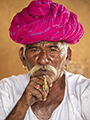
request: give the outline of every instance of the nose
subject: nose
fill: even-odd
[[[46,51],[42,51],[38,59],[38,63],[42,65],[48,64],[49,62],[48,56]]]

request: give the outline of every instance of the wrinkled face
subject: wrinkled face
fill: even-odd
[[[31,45],[27,45],[26,48],[24,58],[25,56],[25,61],[29,71],[36,65],[41,65],[43,66],[48,65],[52,66],[56,69],[57,73],[57,77],[59,77],[63,72],[64,67],[66,62],[67,52],[67,45],[64,44],[66,43],[60,42],[49,42],[41,41],[43,42],[39,42]],[[35,73],[34,76],[35,74],[38,75],[49,75],[54,74],[51,71],[47,70],[44,67],[42,68]]]

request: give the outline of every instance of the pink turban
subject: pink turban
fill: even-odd
[[[83,26],[78,22],[76,14],[73,13],[69,11],[68,10],[66,7],[57,3],[54,3],[50,0],[35,0],[30,3],[28,7],[24,8],[21,12],[17,13],[14,17],[11,23],[10,30],[9,28],[10,33],[10,37],[16,42],[22,44],[26,44],[26,45],[35,43],[41,41],[50,41],[50,42],[63,40],[64,41],[69,44],[74,44],[78,42],[79,42],[79,40],[83,35],[84,33]]]

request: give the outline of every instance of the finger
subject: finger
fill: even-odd
[[[33,77],[29,80],[32,82],[32,81],[40,85],[43,85],[43,79],[39,77]]]
[[[30,81],[30,85],[39,90],[40,93],[40,91],[43,97],[43,99],[48,95],[49,92],[49,86],[48,86],[48,83],[46,81],[47,85],[45,85],[47,87],[43,88],[44,87],[44,78],[43,75],[40,75],[40,76],[34,76],[34,77],[32,77],[31,81]],[[50,84],[52,83],[50,82]],[[38,87],[39,84],[39,87]],[[39,88],[39,89],[38,88]]]
[[[33,81],[31,81],[29,85],[29,89],[30,91],[32,87],[37,90],[39,91],[42,96],[43,99],[45,99],[45,98],[48,93],[48,91],[43,91],[43,90],[42,86],[37,83],[36,83]]]
[[[41,84],[39,83],[40,81],[35,81],[41,85],[42,85],[43,85],[44,81],[45,78],[43,77],[46,77],[46,81],[49,87],[52,86],[52,82],[50,77],[47,75],[43,75],[41,76],[37,76],[37,79],[41,80]]]
[[[52,77],[48,75],[41,75],[42,76],[37,76],[37,79],[41,80],[41,85],[39,80],[38,82],[36,79],[36,83],[37,81],[41,86],[43,83],[45,78],[43,77],[45,76],[46,77],[46,81],[49,87],[53,87],[52,86],[53,77],[52,79],[53,75]]]
[[[52,78],[47,75],[46,76],[46,80],[50,88],[51,86],[52,88]]]
[[[40,85],[41,84],[37,84],[39,83],[38,80],[37,80],[33,78],[34,80],[35,81],[31,80],[29,86],[31,86],[36,89],[42,94],[43,98],[44,99],[47,95],[49,92],[49,88],[47,84],[47,89],[45,90],[43,90],[43,76],[39,76],[39,81],[41,78],[42,84]]]
[[[46,98],[46,94],[41,88],[37,89],[35,87],[31,86],[30,87],[30,92],[28,93],[32,93],[33,96],[37,98],[39,99],[37,100],[44,100]]]
[[[31,86],[36,89],[39,90],[37,89],[42,89],[42,85],[39,84],[34,81],[31,81],[29,85],[29,88]]]

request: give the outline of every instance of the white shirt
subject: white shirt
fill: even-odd
[[[90,79],[86,79],[86,78],[80,75],[75,75],[71,73],[65,71],[65,93],[64,98],[62,102],[54,111],[51,116],[49,120],[90,120]],[[0,81],[0,120],[5,120],[6,116],[8,115],[15,105],[20,98],[26,87],[30,79],[28,74],[23,74],[25,75],[12,76],[8,78],[5,78]],[[38,120],[34,114],[30,106],[27,112],[24,120]]]

